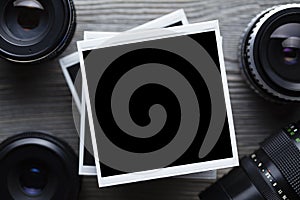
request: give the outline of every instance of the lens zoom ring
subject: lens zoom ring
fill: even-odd
[[[262,144],[262,148],[281,172],[292,188],[297,194],[300,198],[300,170],[299,166],[300,160],[300,151],[287,135],[283,132],[271,137]]]

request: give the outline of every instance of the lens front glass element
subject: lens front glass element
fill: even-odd
[[[295,82],[300,80],[300,39],[300,23],[289,23],[277,27],[270,37],[269,42],[268,55],[269,55],[268,59],[270,63],[272,68],[276,73],[277,75],[286,80],[290,81]]]
[[[33,40],[38,37],[46,31],[48,25],[47,24],[49,18],[48,13],[46,9],[42,4],[42,3],[36,0],[17,0],[9,3],[5,9],[4,20],[7,27],[7,34],[14,38],[18,40],[25,41]]]
[[[271,80],[279,86],[286,89],[293,91],[299,91],[300,75],[300,23],[287,23],[279,22],[272,27],[274,28],[270,28],[270,32],[266,31],[265,43],[263,42],[261,43],[266,45],[266,54],[261,56],[262,63],[265,70]],[[263,49],[260,50],[264,51]]]
[[[18,23],[24,30],[29,31],[39,26],[40,22],[41,16],[45,14],[45,11],[43,6],[38,1],[32,0],[18,0],[13,3],[14,7],[17,11],[17,21]]]
[[[34,164],[32,164],[30,165],[24,166],[23,171],[20,176],[19,179],[20,185],[24,193],[29,196],[39,196],[43,191],[46,185],[48,180],[46,171],[44,168]]]

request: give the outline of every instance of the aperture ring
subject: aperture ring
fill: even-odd
[[[249,178],[256,187],[260,192],[265,199],[277,200],[281,200],[281,199],[273,189],[271,186],[266,183],[264,179],[261,175],[260,172],[254,164],[249,157],[244,157],[241,161],[241,167],[246,171],[248,175],[250,174]]]

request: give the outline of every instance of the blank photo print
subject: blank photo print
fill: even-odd
[[[74,100],[74,102],[80,114],[83,112],[81,106],[84,97],[80,98],[82,91],[82,84],[80,67],[79,62],[79,54],[76,52],[60,59],[60,64]],[[84,126],[80,131],[80,138],[79,161],[79,174],[84,175],[97,175],[96,168],[93,155],[92,154],[90,132],[87,125],[82,122],[80,126]],[[173,12],[148,22],[144,24],[134,28],[131,31],[135,30],[175,26],[183,25],[188,23],[185,13],[183,9],[180,9]],[[112,32],[106,32],[84,31],[84,40],[88,40],[99,39],[106,40],[120,33]],[[203,174],[203,178],[208,177],[207,174]],[[215,176],[211,176],[211,178],[215,178]],[[201,177],[199,174],[197,177]],[[79,126],[78,130],[81,128]]]
[[[80,59],[87,104],[87,111],[91,134],[99,184],[100,187],[165,177],[193,173],[238,165],[238,160],[232,116],[218,22],[210,22],[135,33],[128,33],[110,44],[102,43],[79,42],[78,47],[80,54]]]

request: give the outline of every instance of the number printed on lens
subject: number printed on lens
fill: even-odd
[[[98,172],[103,179],[119,175],[121,183],[123,175],[147,171],[150,178],[157,178],[176,174],[175,170],[179,170],[181,175],[193,171],[187,166],[196,166],[207,161],[214,161],[228,158],[234,158],[234,149],[232,145],[232,140],[226,105],[224,88],[222,74],[224,75],[225,69],[221,68],[218,44],[220,40],[215,30],[185,35],[177,35],[167,29],[157,35],[159,36],[163,34],[172,36],[161,37],[133,42],[123,42],[130,37],[145,37],[146,34],[130,33],[114,38],[102,45],[106,48],[90,48],[88,43],[78,45],[82,50],[84,68],[82,75],[86,76],[87,90],[87,105],[94,148],[95,159],[98,166]],[[214,167],[222,167],[217,162]],[[186,166],[186,170],[179,169]],[[159,175],[154,175],[157,171]]]

